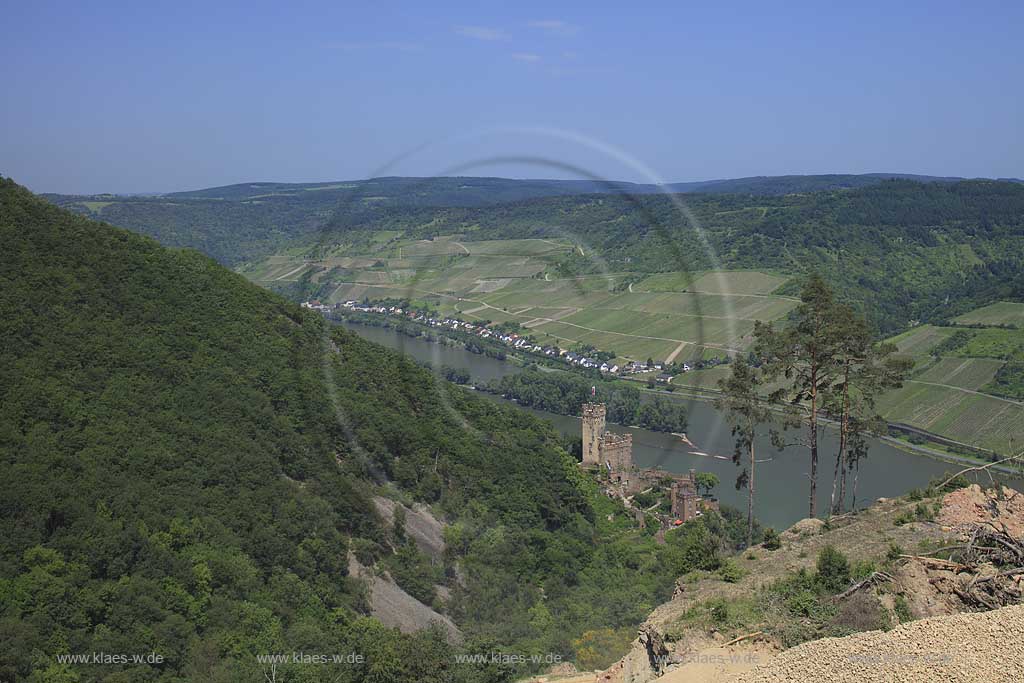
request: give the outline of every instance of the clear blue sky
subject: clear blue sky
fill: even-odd
[[[668,181],[795,173],[892,171],[965,176],[1024,176],[1024,2],[661,3],[532,3],[247,2],[239,3],[54,2],[7,3],[0,26],[0,59],[4,65],[0,122],[0,171],[39,192],[168,191],[255,180],[314,181],[385,175],[501,175],[513,177],[566,177],[573,166],[599,177],[644,181],[644,166]],[[512,163],[507,157],[537,157],[544,163]]]

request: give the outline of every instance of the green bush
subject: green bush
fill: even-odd
[[[851,570],[851,577],[855,582],[866,578],[878,570],[877,564],[869,560],[864,560],[856,563]]]
[[[831,545],[826,545],[819,554],[816,565],[817,569],[816,581],[824,590],[834,593],[841,591],[849,585],[851,576],[849,561],[845,555]]]
[[[725,581],[731,583],[737,583],[746,573],[736,562],[731,559],[727,559],[722,564],[718,571],[721,578]]]
[[[762,544],[763,547],[768,550],[778,550],[781,546],[781,540],[779,534],[771,527],[767,527],[764,532],[764,540]]]
[[[909,605],[903,595],[897,595],[895,599],[894,609],[897,617],[901,623],[913,620]]]
[[[887,551],[886,558],[889,562],[893,562],[897,561],[904,552],[903,548],[897,543],[893,542],[892,544],[891,542]]]

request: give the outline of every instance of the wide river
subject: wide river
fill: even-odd
[[[683,473],[691,469],[716,473],[722,482],[714,492],[723,503],[746,510],[746,491],[736,491],[734,484],[739,469],[731,462],[733,439],[721,413],[709,402],[697,399],[678,399],[687,402],[689,427],[687,433],[693,448],[674,435],[627,426],[609,425],[613,431],[633,434],[633,458],[636,465],[643,467],[659,467],[668,472]],[[780,452],[774,449],[766,433],[758,439],[755,448],[757,453],[755,515],[764,524],[782,529],[808,515],[809,457],[806,448],[792,447]],[[904,451],[879,440],[871,440],[868,456],[862,464],[858,484],[858,506],[878,498],[902,495],[912,488],[926,486],[933,478],[956,471],[962,467]],[[443,365],[468,370],[474,382],[484,382],[522,371],[511,363],[471,353],[461,348],[411,338],[388,328],[340,323],[365,338],[394,349],[439,368]],[[818,511],[828,510],[837,433],[829,427],[821,440],[818,485]],[[580,435],[580,419],[517,406],[551,421],[562,433]],[[1018,479],[1006,483],[1019,490],[1024,490],[1024,482]],[[505,402],[500,398],[481,392],[485,396]]]

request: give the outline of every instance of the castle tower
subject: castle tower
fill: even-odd
[[[587,403],[583,405],[582,432],[583,453],[582,462],[583,466],[598,466],[602,465],[600,449],[601,439],[605,432],[606,408],[604,404],[594,403]]]
[[[688,477],[674,479],[670,490],[671,514],[676,518],[686,522],[696,517],[698,498],[694,483],[694,474],[692,470]]]

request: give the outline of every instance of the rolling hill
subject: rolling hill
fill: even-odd
[[[1024,298],[1024,184],[989,181],[940,183],[888,180],[865,188],[770,197],[742,195],[582,195],[534,199],[486,207],[413,207],[340,212],[313,238],[298,241],[275,256],[239,267],[263,282],[267,264],[280,266],[275,278],[316,284],[301,293],[328,296],[331,282],[390,283],[475,269],[484,257],[517,256],[494,248],[494,242],[514,240],[548,243],[547,260],[526,265],[511,260],[499,267],[476,271],[476,281],[540,277],[557,279],[598,276],[634,284],[646,275],[659,274],[658,288],[684,292],[690,279],[712,270],[768,272],[788,279],[815,269],[828,276],[846,296],[864,310],[883,334],[897,333],[919,322],[942,321],[991,302]],[[792,296],[797,285],[793,282],[763,294]],[[476,243],[492,243],[489,255],[481,253]],[[440,292],[458,295],[459,286],[443,287]]]
[[[194,247],[228,265],[268,255],[294,241],[309,239],[339,215],[375,216],[397,209],[444,207],[483,207],[546,197],[601,193],[636,195],[654,194],[666,191],[677,193],[735,193],[764,196],[855,188],[877,184],[888,178],[908,178],[923,181],[951,181],[959,179],[893,174],[756,177],[667,184],[664,189],[653,185],[617,181],[537,180],[461,177],[417,178],[387,177],[364,180],[311,183],[251,182],[219,187],[146,196],[44,194],[48,200],[65,208],[155,237],[164,245]]]

